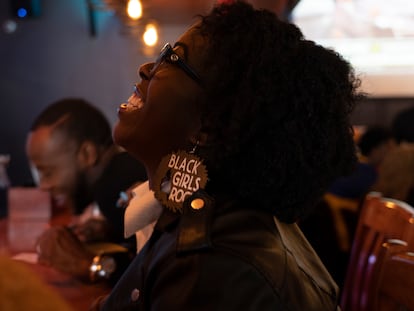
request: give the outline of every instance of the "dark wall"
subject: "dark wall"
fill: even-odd
[[[146,57],[141,54],[138,38],[130,35],[122,35],[118,18],[108,12],[98,12],[97,17],[97,37],[90,37],[89,30],[86,0],[41,0],[42,15],[36,18],[19,21],[15,32],[7,34],[4,30],[4,25],[11,17],[9,9],[9,0],[1,0],[0,5],[0,87],[0,153],[11,154],[11,162],[8,170],[13,185],[19,185],[31,182],[31,177],[24,150],[26,134],[34,117],[46,106],[53,101],[69,96],[82,97],[90,101],[102,109],[113,125],[115,123],[117,106],[131,94],[133,82],[137,80],[136,71],[139,64],[152,60],[154,56]],[[174,41],[186,26],[164,25],[160,44],[166,41]]]

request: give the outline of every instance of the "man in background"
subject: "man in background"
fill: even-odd
[[[146,180],[146,172],[142,165],[113,143],[110,124],[101,112],[87,101],[77,98],[67,98],[58,101],[47,107],[34,121],[27,137],[26,150],[37,183],[40,188],[50,193],[54,203],[59,206],[70,206],[76,220],[63,229],[52,227],[40,237],[38,244],[39,261],[82,278],[89,278],[91,265],[95,255],[86,246],[92,242],[110,242],[124,247],[134,254],[136,245],[134,238],[126,240],[123,235],[124,209],[116,206],[120,193],[135,184]]]
[[[414,106],[413,106],[400,111],[394,118],[392,122],[392,131],[398,146],[392,152],[388,153],[384,160],[379,168],[379,178],[374,186],[374,190],[380,192],[383,196],[403,201],[414,206]]]
[[[334,181],[328,190],[328,192],[341,198],[355,200],[358,204],[371,189],[378,177],[378,169],[381,163],[387,155],[396,145],[393,135],[391,130],[383,126],[369,126],[366,130],[359,138],[357,142],[358,152],[359,150],[357,166],[351,175],[341,177]]]
[[[358,221],[360,205],[365,196],[372,188],[378,177],[378,168],[384,159],[396,146],[390,129],[382,126],[371,126],[357,139],[356,144],[358,148],[358,162],[353,172],[349,175],[338,178],[331,184],[320,203],[314,211],[299,223],[302,230],[339,286],[343,287],[354,235]]]

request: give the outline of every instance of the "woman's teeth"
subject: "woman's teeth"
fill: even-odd
[[[132,110],[137,109],[141,109],[144,105],[144,104],[141,98],[137,96],[131,96],[126,103],[121,104],[120,107],[122,109]]]

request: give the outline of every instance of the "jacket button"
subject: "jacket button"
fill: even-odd
[[[140,293],[140,291],[136,288],[132,290],[131,295],[131,300],[134,302],[138,300]]]
[[[204,202],[202,199],[198,198],[196,199],[194,199],[191,203],[191,207],[196,210],[203,208],[205,203]]]

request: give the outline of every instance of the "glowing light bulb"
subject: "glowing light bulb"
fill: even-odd
[[[144,43],[148,46],[153,46],[157,44],[158,40],[158,30],[156,25],[151,23],[146,25],[145,31],[143,35],[143,39]]]
[[[140,19],[138,18],[142,17],[142,5],[140,1],[138,0],[129,0],[127,6],[127,13],[129,17],[135,20]]]
[[[28,15],[28,11],[24,8],[19,8],[17,11],[17,16],[20,18],[24,18]]]

